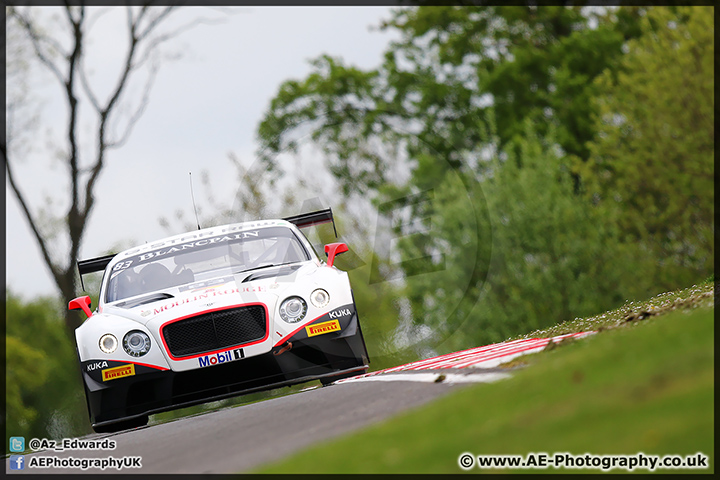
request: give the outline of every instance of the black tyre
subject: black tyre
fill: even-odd
[[[328,378],[321,378],[320,381],[323,387],[325,387],[331,384],[339,378],[337,377],[332,377]]]

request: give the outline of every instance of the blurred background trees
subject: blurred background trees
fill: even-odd
[[[714,256],[714,42],[713,9],[709,7],[679,7],[675,9],[658,8],[649,10],[640,25],[643,35],[631,40],[616,72],[605,72],[595,81],[603,93],[593,99],[602,114],[597,123],[597,140],[591,144],[591,161],[582,169],[588,193],[598,201],[616,203],[619,225],[630,242],[638,242],[661,267],[656,278],[658,285],[668,288],[692,282],[699,272],[712,272]]]
[[[6,432],[14,436],[23,436],[27,438],[55,438],[89,433],[89,426],[83,388],[78,370],[78,363],[74,342],[68,341],[63,320],[64,303],[57,298],[43,297],[28,301],[6,291],[5,301],[6,363]]]
[[[713,35],[712,7],[622,7],[618,8],[497,6],[493,7],[424,7],[399,10],[380,28],[398,30],[402,39],[390,44],[380,67],[365,72],[328,55],[312,60],[313,72],[303,79],[287,80],[279,89],[259,127],[260,157],[270,171],[278,171],[282,152],[299,152],[308,143],[324,153],[326,165],[348,197],[360,192],[378,207],[391,204],[394,208],[379,213],[388,217],[398,238],[396,248],[414,323],[431,327],[425,343],[435,345],[452,336],[439,350],[465,348],[617,306],[624,301],[678,288],[713,273],[714,192]],[[413,230],[430,234],[410,236]]]
[[[619,306],[624,302],[687,286],[714,274],[714,28],[712,7],[488,7],[424,7],[399,9],[379,28],[397,31],[401,39],[388,45],[382,64],[366,71],[324,54],[311,61],[312,71],[305,78],[286,80],[271,101],[257,131],[259,176],[233,157],[239,192],[232,209],[212,204],[213,215],[201,217],[202,226],[233,220],[239,209],[251,216],[284,216],[332,205],[341,237],[354,252],[338,258],[338,267],[349,271],[374,369],[417,358],[504,340],[508,337]],[[26,423],[13,423],[13,432],[40,431],[52,424],[54,405],[41,399],[40,384],[58,380],[57,393],[73,384],[52,372],[66,367],[41,361],[51,356],[69,363],[74,353],[70,346],[48,351],[50,344],[68,342],[51,334],[40,342],[29,333],[35,329],[57,330],[60,313],[6,293],[8,320],[8,406]],[[335,239],[323,226],[310,234],[316,246]],[[194,228],[196,224],[177,214],[176,221]],[[75,418],[76,410],[68,409],[67,418]]]

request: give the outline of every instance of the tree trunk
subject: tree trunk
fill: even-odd
[[[74,331],[84,322],[85,316],[83,312],[67,309],[69,301],[78,296],[75,287],[75,273],[72,265],[65,270],[62,275],[56,278],[57,285],[61,292],[64,309],[64,318],[66,330],[70,338],[74,340]]]

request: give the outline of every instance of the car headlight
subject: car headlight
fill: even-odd
[[[310,299],[312,303],[315,307],[320,308],[325,307],[329,303],[330,299],[329,295],[327,291],[323,289],[316,289],[311,293]]]
[[[300,321],[304,318],[307,311],[307,304],[301,297],[290,297],[284,300],[279,309],[280,316],[286,323],[296,323]]]
[[[117,339],[114,335],[110,334],[105,334],[100,337],[99,344],[100,349],[107,354],[111,354],[117,349],[118,343]]]
[[[151,344],[149,336],[143,332],[138,330],[133,330],[126,334],[123,340],[123,348],[130,356],[139,357],[145,355],[150,350]]]

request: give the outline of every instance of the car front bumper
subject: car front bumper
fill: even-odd
[[[297,384],[316,379],[343,378],[367,372],[369,360],[357,317],[354,313],[347,325],[342,331],[311,337],[304,335],[299,339],[291,338],[268,353],[203,368],[179,372],[137,367],[138,374],[112,380],[111,384],[101,385],[87,373],[83,373],[90,417],[94,428],[155,413],[259,391]]]

